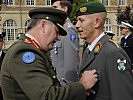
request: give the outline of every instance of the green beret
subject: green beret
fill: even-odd
[[[76,17],[83,15],[85,15],[97,13],[106,12],[106,10],[103,4],[98,2],[90,2],[83,4],[78,7],[76,11]]]
[[[63,11],[56,9],[52,7],[42,7],[44,8],[40,8],[34,9],[29,11],[29,15],[31,19],[45,19],[53,22],[59,29],[59,34],[63,36],[67,35],[67,33],[63,27],[64,24],[67,17],[67,14]]]

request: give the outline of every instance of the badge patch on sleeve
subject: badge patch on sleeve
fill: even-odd
[[[28,52],[30,51],[23,53],[22,57],[22,61],[27,64],[29,64],[35,61],[35,54],[32,52]]]
[[[70,39],[71,41],[75,41],[76,39],[76,34],[72,33],[74,34],[70,34]]]
[[[126,67],[126,60],[117,59],[118,69],[121,71],[125,71]]]

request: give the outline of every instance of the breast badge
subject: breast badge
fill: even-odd
[[[118,69],[120,71],[125,71],[126,67],[125,68],[126,64],[126,60],[124,59],[125,60],[117,59]]]

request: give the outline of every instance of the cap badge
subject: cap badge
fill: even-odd
[[[48,15],[46,18],[47,19],[49,19]]]
[[[119,71],[125,71],[126,67],[125,68],[126,60],[117,59],[117,62]]]
[[[80,12],[86,12],[87,11],[87,7],[82,7],[81,9],[80,7]]]

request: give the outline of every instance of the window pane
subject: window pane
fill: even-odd
[[[47,0],[47,5],[51,5],[51,0]]]
[[[102,0],[102,2],[104,5],[108,5],[108,0]]]
[[[11,19],[8,19],[10,20],[5,21],[3,25],[3,29],[5,33],[6,31],[6,35],[5,40],[9,41],[10,40],[15,40],[16,38],[17,26],[15,21]]]
[[[13,5],[13,0],[5,0],[5,4],[8,5]]]
[[[125,5],[125,0],[119,0],[119,5]]]
[[[104,30],[107,31],[112,31],[112,28],[110,19],[107,18],[105,22],[104,28],[105,26]]]
[[[26,4],[29,5],[34,5],[34,0],[27,0]]]

